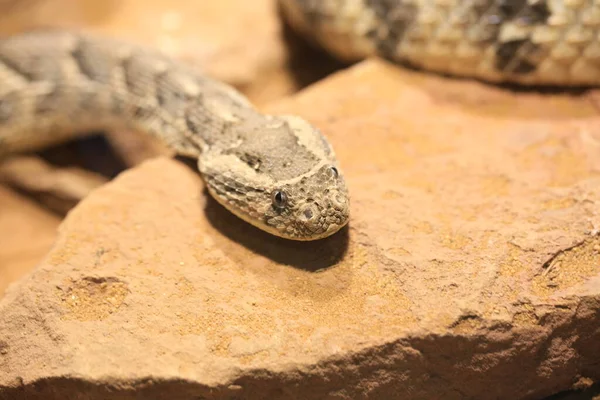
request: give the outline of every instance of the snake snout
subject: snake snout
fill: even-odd
[[[349,218],[349,203],[345,190],[329,190],[325,196],[317,201],[309,202],[300,209],[299,218],[300,222],[304,224],[305,228],[310,231],[323,237],[329,236],[345,226]]]

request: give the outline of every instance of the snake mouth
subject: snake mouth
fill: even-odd
[[[334,222],[330,223],[324,228],[317,228],[316,230],[312,224],[306,224],[305,221],[299,220],[295,223],[297,229],[288,230],[279,228],[275,226],[267,224],[265,225],[260,225],[254,221],[248,220],[246,221],[276,236],[290,240],[308,242],[323,239],[333,235],[346,226],[349,220],[348,215],[346,214],[337,219],[340,222]],[[302,214],[303,216],[307,210],[311,210],[311,208],[307,208]]]
[[[336,224],[333,224],[328,227],[328,229],[320,233],[314,233],[309,235],[303,236],[299,236],[287,235],[279,231],[274,232],[270,231],[269,232],[277,236],[290,240],[306,242],[319,240],[324,239],[328,237],[333,235],[343,228],[348,222],[340,225]]]
[[[262,228],[277,236],[290,240],[307,242],[312,241],[323,239],[333,235],[346,226],[348,222],[348,218],[345,218],[342,223],[332,223],[328,225],[326,229],[318,230],[309,230],[305,231],[301,234],[291,234],[284,231],[277,230],[277,228],[271,227],[268,229]]]
[[[275,236],[285,239],[289,240],[306,242],[318,240],[326,238],[335,234],[347,224],[347,220],[341,224],[333,224],[329,225],[327,229],[320,232],[312,232],[306,235],[302,235],[290,234],[284,231],[280,230],[275,227],[268,225],[261,225],[250,219],[242,218],[247,222],[262,230],[267,232]]]

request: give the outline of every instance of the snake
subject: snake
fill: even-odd
[[[231,86],[208,76],[182,61],[149,47],[119,39],[87,33],[56,29],[18,33],[0,40],[0,156],[36,149],[73,138],[85,132],[130,128],[147,133],[159,139],[177,154],[197,159],[197,168],[211,197],[239,218],[270,234],[290,240],[309,241],[329,237],[348,224],[350,204],[348,185],[332,145],[320,129],[299,115],[272,115],[259,112],[245,96]],[[595,85],[600,81],[600,0],[278,0],[282,18],[296,32],[341,60],[351,62],[374,56],[439,74],[499,83],[570,86]]]

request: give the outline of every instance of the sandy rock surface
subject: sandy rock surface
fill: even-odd
[[[0,304],[0,400],[26,394],[35,399],[127,399],[131,398],[276,399],[535,399],[600,379],[600,214],[600,126],[595,95],[518,95],[474,83],[454,81],[400,70],[381,62],[369,61],[322,81],[290,99],[272,104],[269,111],[301,114],[323,129],[334,145],[352,194],[350,226],[329,239],[308,243],[291,242],[262,233],[234,217],[208,197],[194,168],[164,157],[145,162],[92,193],[71,212],[61,226],[57,244],[31,276],[10,287]]]

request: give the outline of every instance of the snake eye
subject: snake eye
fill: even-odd
[[[280,190],[274,190],[272,194],[272,202],[275,207],[279,209],[283,209],[286,205],[288,199],[286,193]]]
[[[339,173],[336,167],[332,166],[331,168],[331,172],[333,177],[336,178],[339,176]]]

